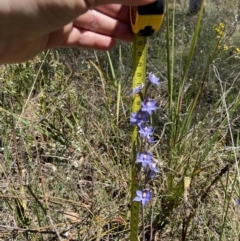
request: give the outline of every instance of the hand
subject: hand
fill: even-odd
[[[79,47],[100,50],[107,50],[114,47],[115,39],[119,39],[125,41],[132,41],[133,37],[130,26],[129,19],[129,7],[120,4],[142,5],[154,2],[154,0],[61,0],[1,0],[0,11],[0,30],[1,34],[0,43],[0,63],[10,63],[26,61],[33,57],[43,50],[56,47]]]

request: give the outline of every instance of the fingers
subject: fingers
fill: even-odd
[[[111,5],[100,6],[95,8],[96,10],[113,18],[115,18],[123,22],[128,23],[130,22],[130,17],[129,8],[130,7],[117,4],[109,4]]]
[[[75,27],[87,30],[109,36],[126,41],[132,41],[133,37],[132,31],[131,30],[129,24],[123,22],[102,13],[94,10],[91,10],[86,13],[78,17],[73,23]]]
[[[115,43],[115,42],[114,38],[100,34],[85,30],[82,30],[74,27],[68,37],[64,42],[61,47],[78,47],[90,49],[101,50],[108,50],[114,47]]]
[[[142,5],[149,4],[156,1],[157,0],[84,0],[85,4],[91,8],[94,7],[102,5],[111,4],[116,4],[116,3],[124,5],[133,6],[138,6]]]
[[[113,37],[104,35],[75,27],[71,24],[66,25],[64,28],[51,33],[49,37],[48,43],[46,44],[45,49],[49,49],[57,47],[78,47],[91,49],[100,50],[108,50],[114,47],[115,43],[115,39]]]
[[[115,39],[113,37],[100,34],[86,30],[81,29],[73,26],[70,30],[69,32],[67,28],[64,29],[66,30],[60,30],[55,32],[51,34],[49,41],[46,47],[46,49],[56,47],[58,46],[63,47],[78,47],[90,49],[101,50],[108,50],[114,47],[115,43]]]

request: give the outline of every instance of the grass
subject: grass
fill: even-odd
[[[117,47],[109,53],[73,49],[67,50],[58,49],[43,53],[28,63],[0,66],[0,196],[0,240],[128,240],[130,230],[130,180],[131,176],[130,153],[130,136],[131,130],[129,126],[132,62],[130,46],[120,42]],[[237,0],[225,5],[222,0],[217,7],[213,1],[209,1],[204,12],[195,45],[193,39],[198,16],[186,16],[186,10],[177,4],[174,11],[173,5],[169,4],[168,12],[169,26],[168,51],[166,38],[167,30],[166,26],[167,16],[160,33],[149,39],[147,72],[152,71],[163,80],[160,90],[150,89],[150,97],[155,96],[159,104],[159,109],[154,116],[156,144],[152,150],[161,172],[152,186],[155,195],[152,203],[153,217],[153,233],[155,240],[239,240],[239,208],[235,202],[240,197],[239,178],[239,96],[240,80],[239,25],[232,13],[237,13]],[[149,220],[145,219],[146,237],[150,234]],[[224,23],[223,33],[218,39],[219,33],[215,29],[221,27],[220,23]],[[151,214],[147,211],[146,218]]]

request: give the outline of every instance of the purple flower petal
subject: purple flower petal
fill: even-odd
[[[152,144],[154,142],[154,138],[150,135],[147,135],[145,139],[147,143]]]
[[[142,82],[140,85],[133,89],[133,91],[131,95],[132,96],[139,93],[142,89],[143,89],[144,85]]]
[[[151,83],[152,83],[159,86],[160,84],[160,80],[159,82],[160,78],[155,77],[155,75],[151,72],[150,72],[148,77]]]
[[[155,178],[156,174],[154,171],[150,170],[148,170],[147,175],[147,181],[151,180]]]
[[[142,197],[142,191],[141,190],[137,190],[136,193],[138,197]]]
[[[144,138],[144,139],[153,134],[153,127],[149,126],[143,126],[145,127],[141,126],[139,131],[138,131],[142,138]]]
[[[138,125],[140,127],[143,122],[147,122],[149,115],[147,112],[144,112],[140,110],[141,111],[135,112],[137,113],[132,113],[130,119],[130,124],[133,125]]]
[[[159,171],[156,167],[156,163],[154,162],[152,162],[148,164],[150,170],[156,173],[160,172]]]
[[[141,109],[142,111],[146,111],[149,115],[153,115],[152,114],[153,111],[158,109],[158,107],[156,105],[157,102],[154,100],[150,100],[152,99],[147,98],[145,101],[141,102],[141,107],[142,105]]]

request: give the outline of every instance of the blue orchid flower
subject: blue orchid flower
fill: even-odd
[[[132,200],[134,201],[141,202],[144,207],[148,201],[149,202],[151,200],[152,194],[149,190],[145,190],[141,191],[142,190],[137,190],[136,192],[137,196]]]
[[[142,167],[147,167],[149,164],[153,162],[153,157],[149,152],[145,151],[142,153],[137,153],[137,157],[135,162],[137,163],[141,163],[142,165]]]
[[[156,105],[157,102],[154,100],[152,100],[148,98],[142,102],[141,103],[142,107],[141,108],[142,111],[146,111],[149,115],[153,115],[152,114],[153,111],[158,109],[158,107]]]

